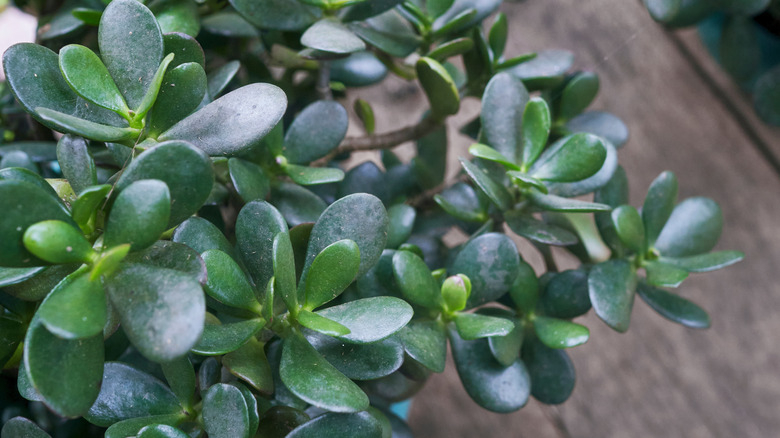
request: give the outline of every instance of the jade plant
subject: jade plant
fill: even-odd
[[[448,345],[465,390],[484,409],[504,413],[520,410],[532,397],[545,404],[564,403],[575,386],[575,368],[565,349],[586,343],[590,330],[572,320],[593,310],[614,331],[627,331],[636,294],[666,319],[689,327],[706,329],[711,321],[703,309],[672,291],[692,273],[713,271],[743,259],[738,251],[714,251],[724,222],[718,205],[708,197],[679,200],[676,176],[664,171],[652,184],[640,210],[629,204],[626,173],[618,164],[618,150],[629,139],[625,124],[611,113],[587,110],[600,88],[596,73],[571,70],[574,55],[561,50],[505,55],[509,22],[496,1],[274,0],[191,1],[81,0],[60,2],[16,1],[17,5],[40,16],[39,42],[13,45],[2,57],[7,82],[0,85],[0,341],[2,437],[89,436],[124,437],[404,437],[412,432],[391,407],[415,394],[431,374],[444,371]],[[389,74],[419,85],[430,104],[419,123],[375,133],[383,121],[356,88],[381,82]],[[449,139],[446,125],[468,95],[482,100],[481,114],[460,129],[473,143],[456,179],[445,179]],[[531,242],[545,265],[532,267],[517,250],[519,240]],[[381,150],[381,166],[373,161],[345,166],[354,151]],[[403,142],[415,142],[415,156],[401,158],[390,150]],[[559,270],[561,250],[571,253],[580,265]],[[458,243],[444,236],[454,227],[469,236]],[[346,137],[350,122],[363,134]]]
[[[652,18],[667,27],[674,29],[698,25],[703,42],[728,74],[744,89],[752,93],[754,106],[758,115],[768,124],[780,126],[780,0],[643,0]]]

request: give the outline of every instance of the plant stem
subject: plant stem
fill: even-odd
[[[317,78],[316,89],[320,99],[325,100],[332,100],[333,98],[332,91],[330,87],[330,65],[329,61],[319,61],[319,68]]]
[[[549,272],[558,272],[558,268],[554,258],[551,250],[549,246],[547,245],[537,243],[533,243],[534,245],[539,251],[543,257],[546,269]]]

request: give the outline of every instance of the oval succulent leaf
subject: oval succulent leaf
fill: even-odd
[[[5,437],[34,438],[51,438],[51,436],[33,422],[23,417],[19,416],[10,419],[5,423],[2,429],[2,436]]]
[[[253,279],[256,285],[265,286],[274,274],[273,245],[274,239],[278,233],[287,231],[287,224],[279,211],[269,203],[261,201],[254,201],[244,206],[239,213],[236,222],[237,250]]]
[[[256,200],[264,200],[269,191],[270,185],[269,180],[265,173],[261,167],[249,161],[238,158],[229,158],[228,163],[230,177],[234,187],[244,202],[250,202]]]
[[[306,278],[304,289],[304,308],[308,310],[314,309],[332,300],[341,294],[357,276],[360,263],[360,251],[357,244],[351,240],[346,239],[335,242],[323,249],[312,262]]]
[[[609,326],[619,332],[625,332],[628,328],[635,295],[637,280],[635,271],[626,260],[611,260],[596,265],[591,269],[588,279],[589,295],[596,314]]]
[[[541,180],[556,182],[571,182],[583,180],[595,174],[603,166],[607,153],[601,139],[591,134],[579,133],[560,140],[543,152],[530,171],[531,176]]]
[[[207,90],[207,78],[202,66],[194,62],[188,62],[174,67],[165,73],[149,117],[149,135],[155,137],[192,113],[203,100]]]
[[[620,148],[628,141],[629,135],[628,127],[622,120],[613,114],[601,111],[587,111],[573,118],[566,123],[565,128],[572,133],[583,132],[593,134],[602,138],[613,144],[616,148]]]
[[[495,181],[475,164],[460,158],[461,164],[469,176],[474,182],[487,196],[492,202],[502,210],[508,210],[512,207],[513,201],[512,197],[508,190],[502,185]]]
[[[506,221],[511,230],[517,234],[530,240],[548,245],[565,246],[576,244],[578,240],[577,236],[563,228],[534,219],[532,216],[515,211],[509,211],[505,216]]]
[[[206,265],[208,275],[205,290],[210,296],[220,302],[229,306],[255,311],[259,311],[259,304],[256,300],[253,289],[239,266],[228,254],[216,249],[203,252],[202,257]]]
[[[394,276],[397,284],[406,299],[412,303],[429,309],[440,310],[444,307],[438,283],[431,274],[430,270],[421,258],[417,255],[410,251],[397,251],[392,259]]]
[[[339,145],[346,135],[348,124],[348,115],[346,109],[336,101],[321,100],[313,103],[304,108],[297,116],[285,134],[283,154],[290,163],[297,164],[304,164],[313,161],[326,155]]]
[[[365,43],[347,27],[337,19],[333,18],[325,18],[315,23],[305,31],[301,37],[301,44],[312,49],[333,53],[346,54],[361,51],[366,49]]]
[[[436,61],[430,58],[422,57],[417,61],[416,66],[418,78],[427,97],[430,104],[433,117],[441,119],[458,112],[460,105],[460,99],[457,87],[449,74],[443,66]]]
[[[531,394],[540,402],[546,404],[560,404],[566,401],[574,389],[576,377],[574,365],[565,350],[548,348],[538,340],[528,343],[528,347],[523,349],[522,358],[527,365],[531,381]]]
[[[77,44],[72,44],[61,48],[59,55],[59,65],[64,77],[73,90],[83,98],[92,103],[115,112],[129,119],[129,109],[123,97],[105,66],[98,56],[88,48]]]
[[[560,319],[543,316],[537,316],[534,320],[534,329],[536,334],[541,342],[548,347],[556,349],[565,348],[569,348],[584,344],[589,338],[589,330],[584,326],[568,321]]]
[[[486,145],[480,144],[474,144],[469,149],[469,153],[474,156],[501,164],[508,169],[516,170],[520,170],[520,167],[496,150]]]
[[[638,287],[638,294],[647,304],[662,316],[672,321],[691,328],[697,328],[702,329],[710,327],[710,317],[703,309],[694,303],[673,293],[647,285],[640,283]]]
[[[286,164],[284,168],[285,173],[295,182],[301,185],[314,185],[338,182],[344,179],[344,173],[341,169],[326,167],[309,167],[291,164]]]
[[[710,251],[716,244],[720,237],[723,225],[723,219],[721,210],[717,203],[709,198],[697,197],[686,199],[675,207],[666,224],[662,230],[656,242],[655,247],[662,255],[670,257],[681,257],[697,255]]]
[[[189,435],[177,428],[169,425],[159,424],[146,426],[139,431],[136,438],[188,438]]]
[[[210,387],[203,397],[203,408],[202,412],[204,428],[211,438],[248,438],[250,434],[250,427],[248,406],[240,390],[234,386],[222,383],[218,383]]]
[[[126,127],[120,127],[99,123],[57,111],[47,108],[39,107],[34,110],[43,122],[57,131],[81,136],[93,140],[107,142],[119,142],[136,138],[141,132],[137,129]]]
[[[37,257],[52,263],[64,264],[68,263],[87,262],[93,260],[95,253],[90,244],[81,232],[68,223],[57,220],[50,220],[37,223],[27,228],[23,236],[23,241],[26,248]]]
[[[321,316],[333,320],[349,329],[350,333],[338,337],[351,343],[369,343],[378,341],[388,337],[403,328],[410,320],[413,315],[413,310],[407,303],[400,299],[393,297],[371,297],[348,302],[340,305],[331,307],[316,313]]]
[[[677,258],[665,257],[661,257],[658,261],[691,272],[709,272],[729,266],[742,260],[745,256],[741,251],[721,251],[703,254],[695,256]]]
[[[298,322],[303,326],[310,329],[329,336],[343,336],[350,333],[349,329],[339,323],[306,310],[302,310],[298,315]]]
[[[540,193],[531,191],[528,195],[533,204],[537,207],[546,211],[580,213],[609,211],[613,209],[609,206],[604,204],[577,200],[554,195]]]
[[[381,421],[369,411],[351,413],[347,414],[341,413],[326,413],[311,420],[295,428],[285,437],[292,438],[327,438],[344,436],[348,436],[356,438],[362,438],[386,436],[383,422]]]
[[[525,155],[523,135],[524,111],[529,101],[529,96],[528,92],[521,82],[508,73],[500,73],[492,77],[486,87],[482,97],[481,124],[486,143],[495,149],[515,163],[520,163]]]
[[[265,322],[261,319],[253,319],[225,324],[205,324],[202,336],[192,348],[193,352],[202,355],[214,356],[226,354],[237,350],[242,346],[264,326]]]
[[[649,261],[644,264],[647,275],[646,280],[649,285],[653,286],[677,288],[688,276],[688,271],[659,261]]]
[[[107,220],[104,238],[104,245],[109,248],[127,243],[131,244],[131,251],[137,251],[152,245],[168,227],[171,211],[171,197],[168,187],[164,182],[157,180],[139,180],[130,184],[121,191],[114,202]]]
[[[54,288],[37,312],[38,317],[50,332],[64,339],[82,339],[89,338],[102,333],[107,320],[107,304],[104,290],[99,281],[90,281],[90,272],[82,269],[67,277]]]
[[[445,367],[446,357],[447,338],[445,326],[440,321],[434,320],[427,321],[421,320],[416,320],[411,322],[398,332],[398,337],[402,343],[407,354],[413,359],[434,372],[440,373],[444,371]]]
[[[514,328],[514,322],[503,318],[473,313],[463,313],[455,316],[454,320],[459,336],[464,340],[472,340],[495,336],[504,336],[511,332]]]
[[[642,254],[645,252],[645,230],[642,219],[638,211],[634,207],[627,205],[622,205],[611,212],[612,219],[614,223],[615,229],[621,241],[624,245],[635,253]]]
[[[678,193],[678,185],[676,176],[672,172],[666,171],[659,175],[651,184],[644,202],[642,209],[642,219],[644,223],[648,248],[652,248],[675,207]]]
[[[289,233],[285,231],[277,234],[274,238],[272,252],[274,276],[274,287],[275,293],[280,295],[285,304],[293,316],[298,312],[298,300],[296,286],[296,274],[295,257],[292,244]]]
[[[83,138],[70,135],[65,135],[57,142],[57,160],[64,176],[69,182],[75,193],[81,195],[82,191],[92,186],[97,185],[97,177],[95,163],[88,149],[88,144]]]
[[[219,250],[232,256],[235,256],[235,251],[230,243],[221,231],[212,223],[206,219],[198,217],[191,217],[179,225],[176,229],[173,235],[172,241],[178,243],[188,246],[198,253],[201,254],[209,250]]]
[[[567,120],[579,114],[586,109],[595,98],[599,89],[599,79],[597,75],[591,72],[580,72],[575,75],[568,81],[561,92],[557,108],[556,118]]]
[[[467,308],[471,308],[497,299],[509,291],[519,271],[520,260],[516,245],[505,235],[494,233],[489,233],[480,236],[468,242],[460,251],[448,271],[453,274],[464,274],[471,280],[472,290],[467,303]]]
[[[534,97],[529,100],[525,107],[522,117],[522,156],[521,161],[524,167],[528,168],[535,162],[546,146],[549,137],[551,126],[551,117],[549,108],[545,100],[538,97]]]

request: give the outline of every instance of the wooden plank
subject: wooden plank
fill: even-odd
[[[640,2],[597,0],[576,3],[566,0],[538,0],[504,7],[510,16],[512,39],[507,52],[513,54],[544,48],[567,48],[577,53],[577,67],[596,70],[602,78],[602,92],[595,106],[616,113],[627,121],[633,137],[620,156],[632,180],[632,203],[639,204],[650,181],[665,168],[676,172],[681,182],[681,196],[703,195],[715,198],[723,206],[726,226],[720,248],[737,248],[749,254],[747,260],[734,268],[689,279],[680,292],[709,310],[713,318],[713,328],[703,332],[690,330],[668,323],[637,299],[631,330],[623,336],[612,331],[591,315],[582,321],[592,329],[592,341],[571,351],[578,371],[578,383],[572,398],[558,409],[568,432],[553,428],[534,403],[518,413],[500,416],[483,413],[459,388],[453,367],[433,379],[412,404],[411,425],[420,437],[535,436],[614,437],[641,436],[698,437],[773,437],[780,428],[780,380],[776,379],[778,354],[776,335],[780,330],[775,308],[780,310],[780,289],[772,274],[780,257],[780,237],[776,224],[780,209],[779,179],[729,113],[667,36],[647,15]],[[775,148],[780,140],[777,136],[764,139]]]

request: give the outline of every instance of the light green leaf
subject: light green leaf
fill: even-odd
[[[88,48],[77,44],[70,44],[60,49],[59,64],[63,76],[76,93],[91,103],[115,112],[129,119],[129,109],[124,99],[105,66],[98,56]]]
[[[346,239],[335,242],[323,249],[313,261],[303,284],[304,288],[304,308],[308,310],[314,309],[332,300],[342,293],[357,276],[360,264],[360,251],[357,244],[351,240]]]

